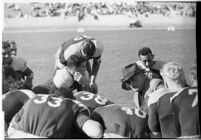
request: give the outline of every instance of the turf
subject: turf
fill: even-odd
[[[84,33],[97,39],[101,40],[105,47],[104,51],[101,65],[99,73],[96,81],[99,87],[99,93],[104,96],[112,100],[121,105],[124,105],[129,107],[133,107],[132,98],[132,91],[126,91],[121,88],[121,71],[122,67],[137,60],[138,58],[137,53],[139,49],[143,46],[147,46],[152,49],[156,59],[160,59],[166,61],[174,61],[179,63],[185,68],[186,74],[192,63],[196,57],[196,42],[195,29],[179,29],[174,31],[170,31],[157,29],[153,30],[149,29],[145,30],[132,30],[111,30],[87,31]],[[17,32],[3,33],[3,40],[9,39],[16,40],[18,47],[18,56],[24,58],[28,61],[28,65],[34,72],[35,77],[33,82],[35,86],[36,85],[45,82],[52,74],[54,70],[54,55],[58,48],[63,42],[76,35],[76,32],[72,31],[55,31],[49,32]]]

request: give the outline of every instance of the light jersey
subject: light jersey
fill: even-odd
[[[73,77],[70,73],[66,67],[65,67],[61,69],[59,69],[57,70],[53,78],[53,82],[57,88],[63,88],[68,89],[70,90],[72,86],[75,81]],[[89,76],[87,71],[85,71],[83,76],[87,79],[89,80]]]
[[[161,88],[151,94],[150,94],[148,102],[149,113],[148,122],[149,127],[152,132],[161,132],[162,138],[175,138],[179,136],[179,129],[176,123],[175,117],[173,112],[172,107],[170,103],[170,99],[176,92],[171,91],[166,88]],[[177,91],[179,92],[183,91],[181,90],[182,91]]]
[[[15,90],[13,91],[5,93],[7,94],[2,95],[3,98],[2,103],[2,107],[4,112],[5,118],[5,122],[6,120],[7,124],[9,124],[13,117],[22,107],[29,99],[34,97],[35,95],[35,93],[29,90]]]
[[[112,104],[114,104],[114,102],[105,98],[100,95],[91,93],[86,91],[81,91],[74,94],[75,99],[79,101],[85,105],[89,108],[91,112],[95,110],[98,107],[107,105]]]
[[[50,138],[71,138],[72,131],[76,128],[77,126],[80,130],[85,121],[89,120],[89,111],[86,106],[85,106],[81,103],[78,101],[66,98],[59,97],[55,95],[49,95],[39,94],[27,102],[24,106],[14,117],[12,121],[13,127],[18,130],[19,130],[38,136]]]
[[[198,91],[197,87],[187,87],[189,88],[185,88],[182,92],[179,92],[172,97],[171,97],[170,101],[172,105],[173,110],[180,127],[181,135],[182,136],[189,136],[200,135],[200,131],[199,114],[199,110]]]
[[[126,107],[122,107],[118,105],[112,104],[113,105],[109,105],[101,107],[96,108],[92,115],[91,114],[91,118],[102,123],[105,128],[105,132],[108,133],[112,133],[120,135],[124,137],[133,138],[146,138],[148,137],[144,134],[148,131],[147,118],[146,114],[138,109],[133,109]]]
[[[90,40],[95,44],[96,50],[94,54],[91,58],[92,59],[96,59],[97,61],[101,60],[102,52],[103,54],[104,47],[100,41],[94,39],[94,38],[83,35],[82,36],[78,36],[73,38],[68,41],[63,43],[62,45],[58,50],[55,55],[55,66],[56,68],[60,68],[64,67],[64,64],[60,63],[63,61],[69,60],[68,59],[71,55],[75,55],[81,57],[83,57],[81,53],[81,45],[84,39],[85,40]]]

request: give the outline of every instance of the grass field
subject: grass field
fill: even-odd
[[[119,104],[131,107],[133,106],[132,99],[132,91],[126,91],[121,88],[121,71],[122,67],[138,59],[137,53],[139,49],[143,46],[147,46],[152,49],[156,59],[161,59],[165,61],[174,61],[180,63],[184,68],[186,72],[189,69],[191,64],[196,57],[196,50],[195,29],[180,29],[170,32],[166,30],[161,30],[157,29],[153,30],[149,29],[145,30],[135,30],[97,30],[86,31],[85,34],[93,37],[97,39],[101,40],[105,47],[105,48],[99,73],[96,81],[99,87],[99,93],[112,100]],[[73,31],[57,31],[47,32],[43,32],[15,32],[3,33],[3,40],[9,39],[16,40],[18,47],[18,56],[25,58],[28,62],[29,67],[33,70],[35,75],[34,80],[34,85],[36,85],[45,82],[53,72],[54,68],[54,55],[58,48],[62,43],[62,42],[67,40],[77,33]]]

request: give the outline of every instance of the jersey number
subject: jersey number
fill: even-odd
[[[135,109],[135,115],[136,115],[141,118],[146,118],[146,114],[142,111],[136,108]],[[133,115],[133,112],[131,108],[127,107],[123,107],[120,109],[124,111],[129,115]]]
[[[193,100],[192,107],[195,107],[198,103],[198,94],[196,93],[198,93],[197,89],[189,89],[189,95],[193,95],[195,92],[196,96],[195,94],[195,99]]]
[[[51,97],[47,95],[36,95],[41,97],[38,99],[34,99],[34,103],[39,104],[41,104],[47,102],[47,104],[51,107],[58,107],[62,104],[60,103],[64,100],[61,98],[55,97]],[[50,101],[47,101],[48,97],[52,98],[51,99]]]
[[[94,98],[95,102],[101,105],[105,105],[108,100],[107,99],[102,97],[99,95],[95,95],[91,93],[82,93],[86,95],[87,96],[81,96],[80,99],[85,100],[90,100]],[[96,96],[95,98],[93,97]]]

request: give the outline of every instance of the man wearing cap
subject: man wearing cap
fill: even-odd
[[[101,42],[91,37],[86,36],[84,35],[80,35],[82,36],[77,36],[63,43],[61,47],[60,47],[55,55],[55,60],[56,58],[55,65],[55,69],[57,70],[62,68],[65,67],[68,59],[71,55],[76,55],[86,60],[86,71],[88,72],[90,79],[90,86],[93,90],[94,93],[97,93],[97,86],[95,82],[96,77],[99,70],[100,65],[101,61],[102,54],[104,49],[104,47]],[[91,59],[93,59],[93,64],[92,67],[89,61]]]

